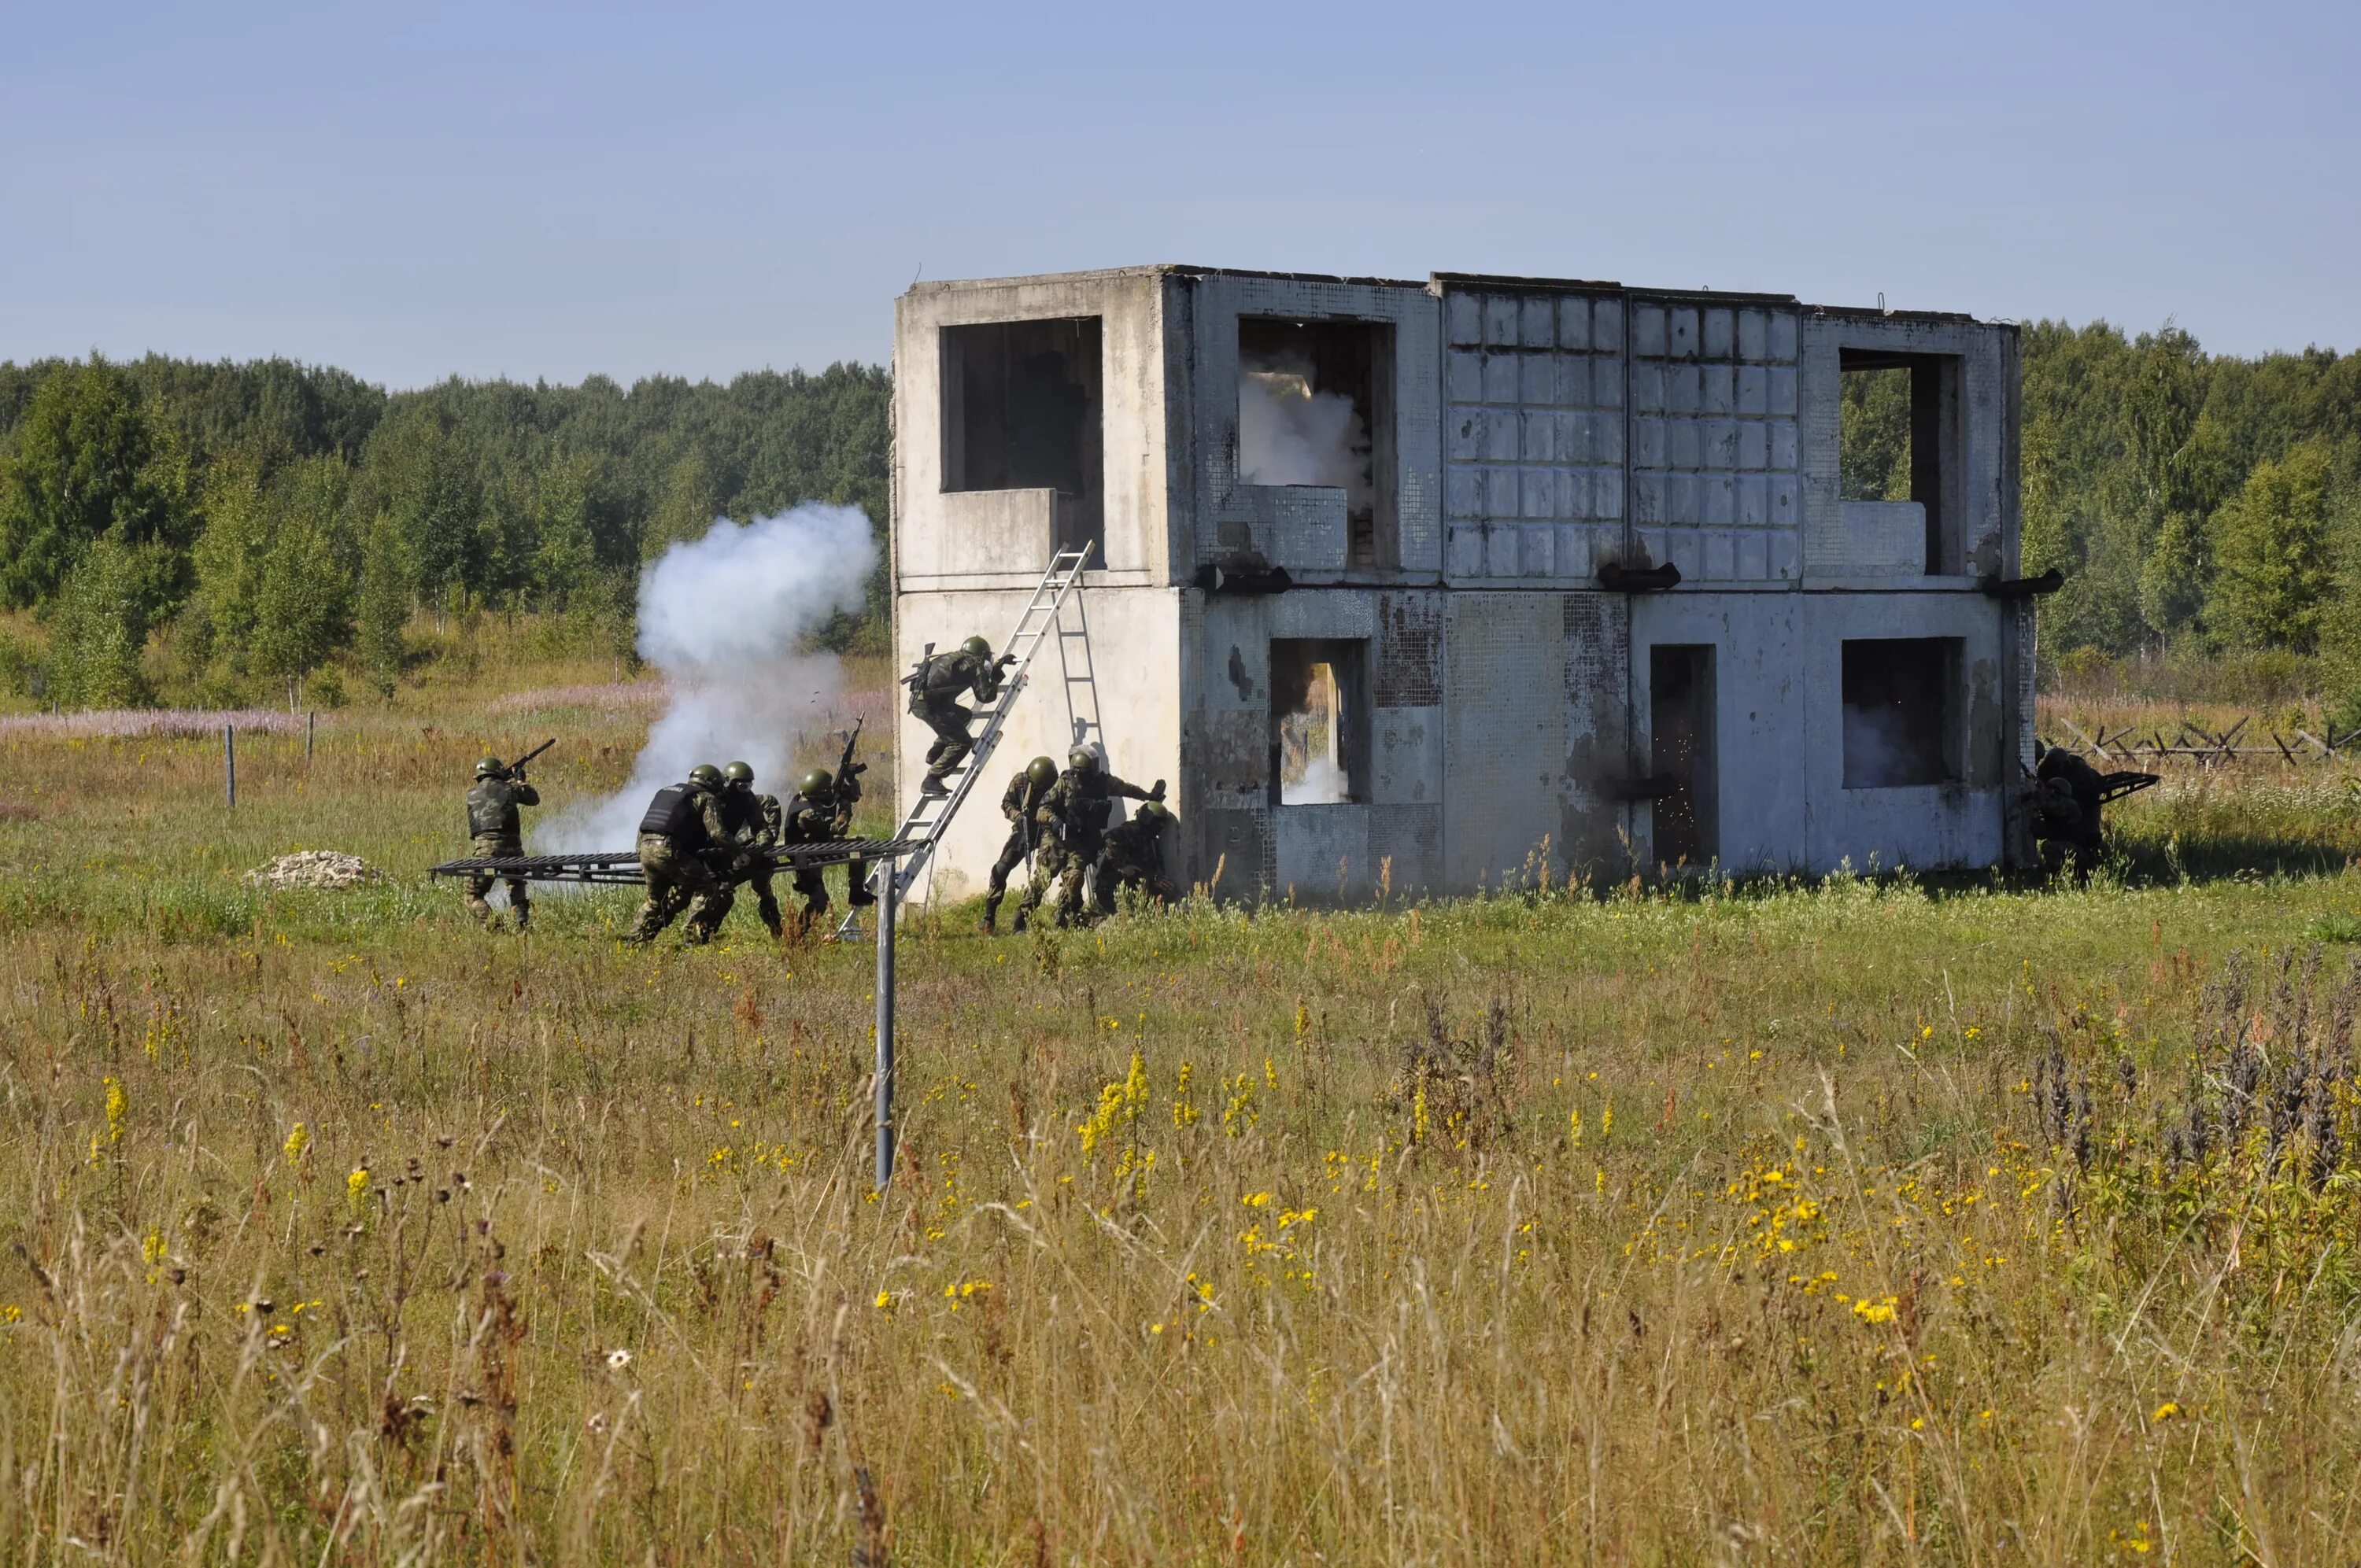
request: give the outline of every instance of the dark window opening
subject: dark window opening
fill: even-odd
[[[1960,677],[1960,642],[1954,639],[1870,639],[1842,642],[1843,784],[1849,790],[1938,785],[1960,778],[1956,696]]]
[[[1906,500],[1919,503],[1925,514],[1926,571],[1932,576],[1963,571],[1954,526],[1964,499],[1958,482],[1958,356],[1845,349],[1840,351],[1839,493],[1840,500]]]
[[[1104,544],[1101,321],[1091,317],[943,327],[941,332],[944,449],[943,487],[946,491],[1047,489],[1054,492],[1055,540],[1060,550]]]
[[[1350,565],[1371,567],[1393,565],[1394,499],[1393,333],[1389,323],[1346,321],[1298,321],[1242,317],[1239,322],[1239,481],[1251,486],[1329,486],[1345,491]]]
[[[1714,728],[1713,650],[1710,646],[1656,646],[1650,651],[1651,772],[1660,786],[1653,809],[1654,854],[1664,864],[1705,864],[1718,856],[1718,795]]]
[[[1353,803],[1367,800],[1366,645],[1360,641],[1334,640],[1274,640],[1270,645],[1270,737],[1272,804],[1285,806]]]

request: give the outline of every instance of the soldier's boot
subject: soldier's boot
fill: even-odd
[[[950,791],[941,776],[930,771],[922,780],[919,793],[923,796],[939,798],[948,796]]]
[[[866,876],[851,877],[848,891],[848,901],[851,907],[857,909],[873,905],[879,901]]]
[[[469,893],[465,900],[467,910],[479,925],[489,926],[492,919],[494,912],[489,903],[481,894]]]
[[[512,894],[511,908],[513,913],[515,928],[521,934],[528,929],[531,922],[532,907],[530,901],[519,894]]]
[[[987,936],[996,935],[996,914],[1005,895],[998,894],[988,894],[984,899],[980,926],[981,932]]]

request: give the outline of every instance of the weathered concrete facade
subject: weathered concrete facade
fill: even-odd
[[[1443,275],[1422,283],[1164,268],[914,287],[897,304],[894,559],[896,651],[903,664],[975,631],[1004,636],[1059,542],[1099,547],[1083,597],[1095,681],[1068,685],[1082,644],[1044,652],[997,756],[938,857],[937,893],[974,893],[1006,831],[992,803],[1026,757],[1065,752],[1079,723],[1128,779],[1169,778],[1183,827],[1175,874],[1237,896],[1365,897],[1375,890],[1463,892],[1536,874],[1615,876],[1676,860],[1741,872],[1857,865],[1979,866],[2011,858],[2005,796],[2031,759],[2031,620],[2027,601],[1982,592],[2017,576],[2016,334],[1968,317],[1823,309],[1778,296],[1651,291],[1612,284]],[[1907,373],[1912,500],[1847,501],[1839,493],[1841,377],[1854,369]],[[902,755],[923,749],[927,732],[906,720]]]

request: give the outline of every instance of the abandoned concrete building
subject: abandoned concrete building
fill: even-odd
[[[2007,802],[2032,761],[2032,610],[2018,569],[2018,345],[2015,328],[1956,314],[1804,306],[1792,296],[1633,289],[1612,283],[1440,274],[1422,283],[1164,266],[915,287],[897,302],[892,572],[898,659],[980,632],[1000,644],[1058,548],[1092,547],[1092,569],[936,859],[934,896],[975,893],[1008,829],[994,807],[1005,777],[1031,756],[1093,742],[1126,779],[1169,778],[1181,825],[1170,871],[1181,885],[1319,902],[1496,888],[1546,874],[1619,878],[1666,865],[1747,872],[1980,867],[2024,858]],[[1844,377],[1879,374],[1907,408],[1906,500],[1847,499],[1839,474]],[[929,735],[906,718],[901,756],[920,755]]]

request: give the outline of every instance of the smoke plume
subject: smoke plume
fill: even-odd
[[[1313,390],[1308,367],[1276,364],[1266,367],[1243,364],[1239,385],[1240,428],[1239,471],[1241,483],[1266,486],[1329,486],[1345,489],[1348,510],[1366,510],[1373,497],[1369,440],[1363,417],[1350,398],[1338,393]]]
[[[835,654],[807,648],[808,639],[837,613],[860,610],[877,551],[868,518],[855,508],[812,504],[741,525],[719,518],[700,539],[675,544],[642,573],[639,587],[638,647],[642,658],[665,676],[671,696],[620,793],[547,818],[533,837],[539,852],[629,850],[651,795],[699,763],[744,760],[756,770],[756,789],[784,796],[791,790],[796,731],[815,728],[840,687],[841,667]]]

